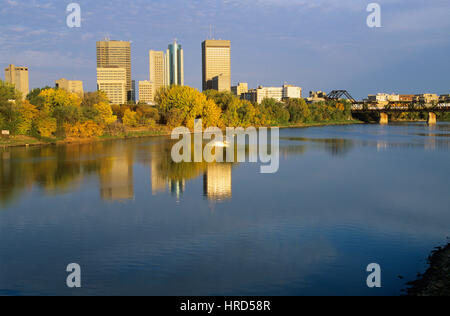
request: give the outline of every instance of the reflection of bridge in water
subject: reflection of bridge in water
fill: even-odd
[[[437,118],[436,113],[443,112],[450,112],[450,100],[447,100],[433,103],[429,103],[414,101],[388,101],[380,103],[372,102],[357,101],[345,90],[333,90],[327,97],[327,99],[332,100],[346,99],[352,103],[352,114],[375,114],[379,115],[379,120],[380,124],[389,124],[389,113],[410,113],[415,112],[424,113],[428,113],[428,124],[433,125],[437,123]]]

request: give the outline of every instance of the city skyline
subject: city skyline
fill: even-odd
[[[177,38],[182,42],[185,53],[185,84],[201,90],[201,42],[208,37],[210,23],[216,26],[216,38],[228,38],[233,44],[232,73],[232,86],[239,82],[248,82],[250,87],[278,85],[285,81],[301,86],[307,91],[346,89],[358,98],[381,91],[405,94],[428,92],[443,94],[448,93],[448,81],[444,75],[449,68],[448,57],[450,23],[443,16],[450,5],[447,1],[437,1],[427,4],[414,1],[380,1],[383,14],[382,29],[369,29],[365,23],[368,14],[366,10],[367,3],[321,1],[311,6],[298,1],[285,2],[262,1],[254,2],[220,1],[208,2],[198,1],[195,5],[178,1],[167,1],[163,3],[152,3],[137,1],[125,6],[119,3],[112,9],[106,9],[102,0],[94,3],[79,1],[83,11],[81,29],[69,29],[65,24],[67,4],[49,0],[44,4],[9,1],[0,11],[0,15],[6,26],[1,38],[0,59],[5,67],[9,64],[29,66],[30,70],[30,88],[42,87],[53,83],[55,79],[64,77],[85,82],[85,91],[92,91],[96,88],[95,59],[92,47],[96,40],[106,37],[133,41],[132,66],[133,79],[137,81],[147,78],[148,49],[152,47],[165,47],[170,39]],[[164,20],[173,15],[174,23],[167,25]],[[136,31],[137,27],[150,30],[144,34]],[[252,9],[251,19],[242,17]],[[420,77],[412,75],[420,72]]]

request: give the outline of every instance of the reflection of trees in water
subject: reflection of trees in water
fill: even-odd
[[[30,148],[17,148],[10,151],[1,153],[0,174],[0,203],[5,206],[20,196],[24,190],[30,190],[34,185],[44,190],[46,194],[64,192],[72,189],[80,183],[82,175],[97,172],[99,165],[99,161],[95,158],[89,159],[90,154],[98,150],[85,145],[81,146],[70,145],[66,146],[49,146]]]
[[[317,145],[323,148],[333,156],[343,156],[350,152],[355,145],[354,141],[352,140],[341,138],[316,138],[294,137],[281,137],[280,140],[288,141],[293,142],[303,142],[306,144],[302,145],[293,146],[291,145],[280,148],[281,153],[286,155],[293,154],[303,154],[306,152],[308,145],[307,143]]]

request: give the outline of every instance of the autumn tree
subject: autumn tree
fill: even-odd
[[[88,92],[84,93],[84,94],[81,105],[83,107],[94,107],[94,105],[102,103],[110,103],[108,98],[104,92],[102,91],[96,91],[94,92]]]
[[[22,103],[19,107],[18,111],[19,113],[19,117],[18,121],[19,121],[17,129],[17,133],[21,135],[25,135],[30,134],[34,120],[38,116],[39,112],[36,106],[32,105],[28,100],[26,100],[22,102]]]
[[[206,96],[193,88],[185,86],[173,86],[169,88],[161,89],[158,93],[156,98],[159,111],[163,119],[169,126],[174,127],[182,125],[193,129],[195,119],[203,119],[203,123],[204,127],[215,126],[222,126],[221,117],[221,109],[212,100],[208,100]]]
[[[101,124],[105,125],[109,125],[117,121],[117,116],[113,115],[113,112],[111,107],[108,103],[104,102],[100,102],[100,103],[94,105],[93,108],[97,110],[99,114],[98,113],[98,117],[97,121]]]

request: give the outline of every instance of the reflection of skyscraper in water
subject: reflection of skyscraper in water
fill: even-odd
[[[101,197],[105,200],[125,200],[134,198],[133,173],[133,164],[126,155],[121,157],[111,157],[103,163],[100,172]]]
[[[151,178],[152,194],[155,195],[166,190],[167,182],[167,178],[161,174],[161,173],[158,166],[159,162],[155,157],[152,157],[151,164]]]
[[[166,191],[167,187],[169,187],[171,194],[179,200],[183,194],[185,190],[186,185],[185,180],[174,180],[170,179],[162,173],[160,168],[161,160],[157,154],[158,153],[153,153],[151,164],[151,178],[152,194],[155,195]]]
[[[185,190],[185,180],[169,180],[169,185],[171,192],[172,196],[176,196],[177,200],[179,201]]]
[[[209,200],[218,201],[226,200],[232,198],[232,166],[229,164],[208,164],[207,169],[204,175],[204,194]]]

